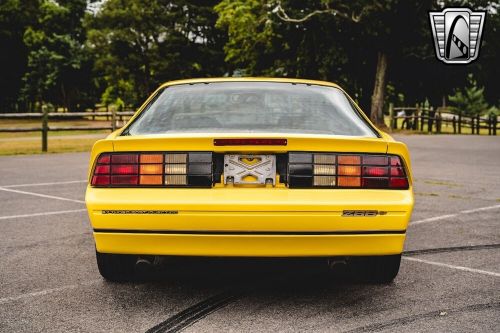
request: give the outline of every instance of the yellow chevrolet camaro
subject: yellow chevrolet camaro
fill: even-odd
[[[130,280],[134,275],[136,262],[150,256],[319,257],[342,258],[366,281],[384,283],[392,281],[398,272],[407,227],[414,204],[409,154],[406,146],[374,127],[350,97],[336,84],[320,81],[260,78],[222,78],[174,81],[164,84],[151,96],[125,126],[94,145],[91,156],[86,202],[95,240],[98,268],[103,277],[112,281]]]

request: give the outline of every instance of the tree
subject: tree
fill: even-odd
[[[23,39],[28,51],[28,61],[27,70],[23,77],[24,86],[22,91],[24,98],[36,102],[39,106],[43,103],[48,102],[58,105],[62,105],[67,110],[78,110],[85,106],[81,103],[80,90],[85,82],[82,78],[90,79],[87,72],[81,71],[88,67],[88,55],[82,45],[85,39],[82,21],[85,14],[87,4],[86,0],[59,0],[58,2],[49,0],[42,0],[39,4],[36,22],[32,26],[28,26],[24,33]]]
[[[480,115],[486,113],[490,110],[489,106],[484,97],[484,87],[478,87],[477,81],[476,81],[471,73],[468,76],[467,84],[464,88],[455,90],[454,94],[449,96],[449,101],[455,105],[451,108],[454,112],[463,114],[469,116],[475,116]]]
[[[214,1],[179,1],[175,2],[163,0],[109,0],[104,3],[99,11],[86,22],[89,32],[89,46],[97,55],[95,70],[102,76],[107,87],[103,99],[107,104],[121,98],[125,104],[137,105],[155,89],[160,82],[187,77],[220,75],[224,73],[223,53],[222,48],[225,42],[225,37],[215,29],[216,14],[213,10]]]
[[[33,25],[36,20],[39,4],[39,0],[2,0],[0,3],[0,51],[0,82],[0,112],[9,112],[22,111],[27,107],[24,105],[19,105],[18,100],[22,84],[22,78],[27,69],[27,59],[28,51],[23,41],[23,36],[27,26]]]

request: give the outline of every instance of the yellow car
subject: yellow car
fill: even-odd
[[[414,204],[409,154],[406,146],[374,127],[350,97],[338,85],[328,82],[292,79],[250,78],[220,78],[175,81],[164,84],[149,98],[125,126],[94,145],[91,156],[86,202],[95,240],[98,268],[104,278],[115,282],[133,278],[136,262],[152,256],[284,257],[309,257],[344,258],[365,281],[384,283],[392,281],[398,272],[407,227]]]

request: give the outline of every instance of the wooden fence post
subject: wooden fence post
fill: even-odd
[[[425,121],[426,116],[428,113],[429,112],[424,109],[421,109],[419,115],[420,113],[420,131],[422,131],[423,133]]]
[[[459,113],[458,118],[458,134],[461,134],[462,130],[462,117],[461,113]]]
[[[493,123],[493,118],[491,114],[489,114],[488,117],[488,135],[491,135],[493,131],[492,130],[491,126]]]
[[[496,137],[497,133],[497,115],[493,115],[493,135],[495,135]]]
[[[111,119],[112,125],[111,123],[112,131],[113,133],[116,129],[116,108],[114,107],[111,108],[112,115]]]
[[[418,104],[416,104],[416,106],[415,110],[413,114],[413,121],[412,128],[413,130],[417,130],[418,128],[418,117],[419,111],[420,109]]]
[[[457,131],[456,130],[456,118],[454,115],[452,119],[453,132],[455,135]]]
[[[439,135],[441,132],[442,120],[441,116],[439,112],[436,112],[435,115],[436,129],[436,131]]]
[[[47,152],[48,148],[48,129],[49,131],[48,124],[48,107],[46,106],[42,106],[42,113],[43,111],[42,118],[42,152]]]
[[[394,110],[393,103],[389,103],[389,111],[390,121],[389,128],[392,130],[394,127],[394,122],[397,120],[394,117]]]
[[[478,113],[476,120],[477,118],[476,125],[476,134],[480,135],[480,128],[481,128],[480,124],[481,118],[480,120],[480,116]]]
[[[433,107],[429,107],[431,108],[428,111],[428,132],[431,133],[432,131],[434,121],[435,113],[433,109]]]

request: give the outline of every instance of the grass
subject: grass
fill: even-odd
[[[94,120],[96,121],[81,119],[83,120],[51,120],[48,127],[100,127],[109,126],[111,122],[103,120]],[[42,122],[38,119],[0,119],[0,128],[40,128]],[[77,131],[49,131],[49,136],[74,135],[82,134],[105,133],[109,133],[109,130],[81,130]],[[0,138],[25,137],[41,137],[41,132],[0,132]]]
[[[53,139],[49,139],[48,144],[48,153],[78,152],[85,152],[90,151],[97,138],[89,138],[67,139],[69,138],[59,139],[55,138]],[[0,155],[10,155],[33,154],[37,154],[41,153],[41,140],[11,141],[0,141]]]
[[[48,153],[75,152],[82,152],[89,151],[98,137],[85,137],[86,135],[93,134],[104,137],[105,135],[110,133],[110,130],[90,130],[66,131],[49,131],[48,136]],[[0,132],[0,155],[41,154],[41,132]],[[111,125],[103,116],[102,118],[94,121],[85,119],[59,120],[54,119],[49,121],[49,127],[102,127]],[[40,119],[0,119],[0,128],[22,128],[41,127],[41,123]]]
[[[65,131],[49,131],[48,153],[73,152],[79,152],[90,151],[93,144],[98,138],[88,138],[84,136],[88,134],[106,134],[111,132],[108,130],[91,130]],[[41,153],[41,132],[0,132],[0,155],[37,154]],[[103,117],[96,117],[96,120],[80,119],[63,120],[57,119],[51,119],[49,122],[49,127],[102,127],[110,125],[110,121]],[[20,128],[41,127],[41,119],[0,119],[0,128]],[[398,129],[392,131],[393,133],[412,134],[429,134],[425,131],[411,131]],[[449,134],[454,133],[451,125],[447,126],[443,123],[442,134]],[[463,128],[462,134],[470,134],[470,128]],[[488,134],[487,129],[481,129],[481,134]],[[388,116],[385,119],[387,126],[391,122]],[[398,120],[398,128],[401,127],[402,119]],[[434,195],[432,194],[423,193],[419,195]],[[116,125],[123,126],[123,122]],[[451,184],[438,184],[451,186]],[[57,138],[64,135],[64,138]]]

